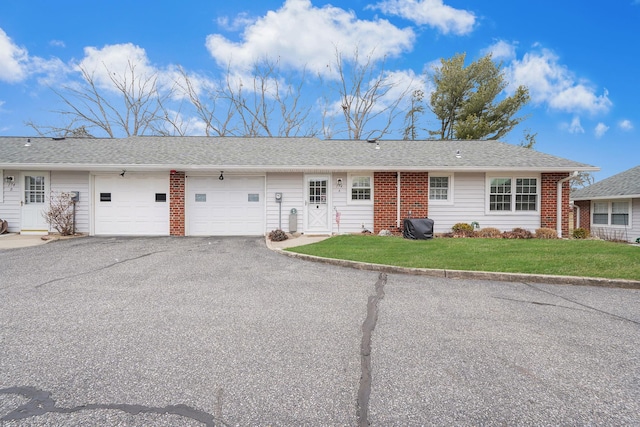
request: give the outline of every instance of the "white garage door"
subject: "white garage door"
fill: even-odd
[[[210,177],[189,176],[187,180],[187,234],[192,235],[263,235],[265,229],[264,214],[264,177],[256,176],[237,176],[229,175],[220,180],[218,176]]]
[[[140,175],[125,173],[124,177],[118,174],[106,176],[95,176],[94,202],[95,210],[94,233],[98,235],[169,235],[169,176]]]

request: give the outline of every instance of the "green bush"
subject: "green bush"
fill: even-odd
[[[556,230],[549,228],[540,228],[536,230],[535,234],[535,238],[540,239],[556,239],[558,238]]]
[[[452,228],[453,233],[454,237],[473,237],[474,235],[474,228],[471,224],[463,223],[456,223]]]
[[[590,231],[584,228],[577,228],[575,229],[574,229],[572,234],[573,238],[578,239],[585,239],[589,237],[590,237]]]

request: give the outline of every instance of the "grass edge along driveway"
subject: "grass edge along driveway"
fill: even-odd
[[[440,238],[425,240],[410,240],[397,237],[387,237],[367,235],[339,235],[313,244],[286,249],[292,252],[330,258],[403,267],[437,269],[575,276],[617,279],[640,280],[640,247],[627,244],[595,240],[529,239]]]

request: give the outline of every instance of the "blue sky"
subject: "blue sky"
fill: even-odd
[[[522,113],[530,116],[503,140],[515,144],[521,142],[526,128],[537,135],[536,150],[601,167],[595,177],[597,181],[640,164],[640,87],[638,80],[640,49],[640,0],[584,1],[519,1],[423,0],[335,1],[305,0],[253,1],[183,0],[179,2],[46,0],[12,1],[0,2],[0,135],[31,136],[34,132],[23,124],[28,120],[50,125],[60,119],[52,111],[61,106],[51,90],[79,81],[78,64],[99,70],[102,63],[116,70],[129,60],[140,69],[170,77],[180,65],[193,79],[204,83],[230,69],[239,70],[263,56],[278,57],[285,69],[321,71],[323,65],[332,61],[336,45],[348,52],[357,49],[386,57],[385,70],[423,83],[427,92],[430,88],[423,74],[441,59],[465,52],[469,62],[490,52],[501,62],[510,83],[528,86],[532,100]],[[433,127],[433,118],[424,117],[424,127]],[[194,117],[193,134],[199,129]],[[401,137],[401,132],[388,137]]]

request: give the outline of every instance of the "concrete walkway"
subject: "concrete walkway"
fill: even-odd
[[[28,235],[22,235],[18,233],[9,233],[0,235],[0,249],[10,249],[27,247],[40,245],[56,239],[56,237],[52,236]]]

